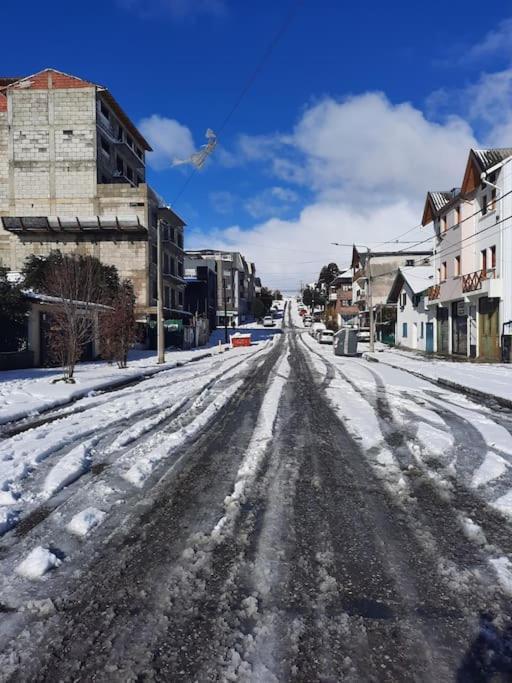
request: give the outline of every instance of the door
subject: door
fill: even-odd
[[[468,334],[467,317],[465,309],[465,305],[463,301],[452,302],[452,354],[467,356],[468,346]]]
[[[418,343],[418,325],[415,321],[412,326],[412,334],[411,347],[416,350]]]
[[[479,357],[486,360],[500,360],[499,335],[499,299],[491,299],[487,297],[481,297],[478,302],[479,308]]]
[[[448,354],[449,352],[449,335],[448,312],[448,308],[437,308],[437,349],[439,353]]]
[[[433,322],[427,322],[426,325],[426,349],[425,349],[427,353],[434,353],[434,337]]]

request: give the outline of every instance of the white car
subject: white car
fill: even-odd
[[[314,322],[310,328],[309,333],[311,336],[315,337],[317,332],[323,330],[327,329],[326,328],[325,324],[320,322]]]
[[[331,330],[324,329],[326,330],[322,330],[317,333],[317,339],[320,344],[331,344],[332,346],[333,342],[334,332]]]
[[[273,319],[272,316],[265,316],[263,320],[263,326],[266,327],[273,327],[275,324]]]

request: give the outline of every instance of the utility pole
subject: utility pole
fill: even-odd
[[[226,289],[226,285],[224,273],[224,269],[223,267],[222,276],[223,288],[224,310],[224,321],[225,341],[226,345],[228,342],[228,335],[227,312],[227,308]]]
[[[158,364],[161,364],[165,362],[165,339],[163,323],[164,323],[163,310],[163,289],[162,266],[162,238],[161,233],[162,227],[160,218],[157,223],[157,334]]]
[[[373,353],[375,349],[375,325],[373,305],[373,301],[371,265],[371,252],[369,247],[367,247],[367,259],[368,281],[368,295],[369,317],[370,332],[369,349],[370,352]]]

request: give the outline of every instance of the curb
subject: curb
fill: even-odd
[[[459,384],[451,380],[440,378],[432,378],[420,372],[412,370],[385,360],[382,360],[365,352],[362,357],[369,362],[381,363],[393,368],[407,373],[438,386],[448,388],[473,398],[483,399],[489,401],[493,401],[499,405],[506,408],[512,409],[512,400]]]

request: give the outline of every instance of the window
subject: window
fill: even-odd
[[[414,259],[406,259],[405,265],[408,266],[414,266],[414,263],[415,265]]]
[[[183,292],[179,291],[178,294],[178,299],[179,305],[183,305]]]
[[[455,223],[456,225],[460,225],[461,219],[461,207],[459,204],[455,209]]]
[[[439,284],[441,281],[441,270],[439,267],[437,270],[437,280]]]
[[[492,211],[496,210],[496,190],[497,189],[493,188],[491,193],[490,210]]]
[[[490,247],[490,259],[491,269],[495,269],[496,267],[496,246],[494,245]]]
[[[175,260],[175,259],[171,257],[170,260],[170,271],[172,275],[176,275]]]
[[[456,255],[454,259],[454,276],[458,278],[461,274],[461,259],[460,255]]]
[[[170,231],[170,239],[174,244],[175,242],[175,232],[174,228],[171,228]]]
[[[407,302],[407,296],[406,292],[402,292],[401,295],[401,304],[399,304],[403,307],[405,307]]]
[[[481,203],[481,212],[482,216],[486,215],[487,213],[488,206],[487,203],[487,194],[483,194],[482,196]]]
[[[164,289],[164,305],[166,308],[170,308],[170,292],[169,287],[166,286]]]
[[[481,269],[485,274],[487,270],[487,250],[485,249],[481,251]]]
[[[174,309],[176,308],[176,293],[174,289],[171,289],[171,308]]]
[[[127,166],[126,169],[126,176],[130,181],[133,180],[133,172],[131,168],[132,167]]]
[[[420,295],[415,293],[412,299],[413,306],[416,308],[419,305],[420,301]]]
[[[178,239],[177,243],[180,248],[183,249],[183,235],[180,231],[178,234]]]
[[[420,338],[423,339],[424,337],[424,322],[421,322],[420,325]]]
[[[151,248],[152,263],[157,265],[158,261],[158,254],[157,247],[154,245],[152,245]]]
[[[126,135],[126,142],[133,150],[133,147],[134,143],[132,138],[128,135]]]
[[[445,281],[447,277],[447,262],[442,262],[441,267],[441,281]]]
[[[446,232],[447,230],[447,217],[446,215],[441,218],[441,228],[442,232]]]
[[[108,120],[110,119],[110,114],[109,110],[106,106],[103,101],[101,101],[100,106],[100,110],[102,115]]]
[[[103,136],[100,136],[100,143],[102,151],[108,156],[110,155],[110,146]]]
[[[118,154],[116,157],[116,167],[118,172],[123,175],[124,173],[124,165],[123,160]]]
[[[158,295],[157,282],[155,278],[153,281],[152,279],[152,296],[155,301],[158,297]]]
[[[63,130],[63,134],[66,136],[72,136],[73,134],[73,130],[67,129],[68,130]]]
[[[178,275],[181,277],[183,277],[183,263],[179,261],[178,262]]]
[[[403,338],[407,338],[408,334],[407,323],[404,322],[402,325],[402,336]]]
[[[163,259],[163,272],[166,274],[170,273],[169,272],[169,256],[168,254],[164,252]]]
[[[141,149],[137,147],[136,146],[135,151],[137,156],[142,160],[143,158],[143,153]]]

